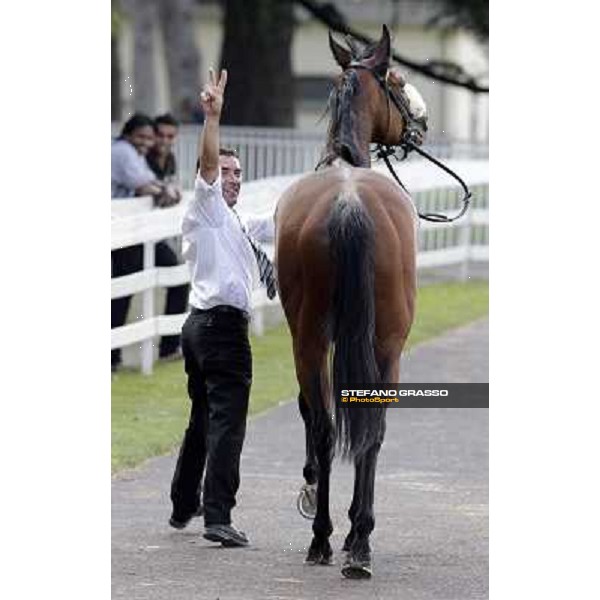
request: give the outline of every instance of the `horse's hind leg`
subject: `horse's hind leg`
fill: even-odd
[[[376,468],[378,455],[385,435],[385,422],[380,436],[364,454],[355,459],[355,477],[353,498],[348,514],[351,524],[351,528],[344,542],[343,551],[347,552],[346,559],[342,569],[344,576],[351,578],[368,578],[372,576],[371,561],[371,553],[369,538],[374,528],[375,523],[374,512],[374,492]],[[385,356],[378,356],[378,364],[381,375],[383,381],[398,381],[399,370],[400,350]]]
[[[316,484],[318,471],[313,438],[312,425],[312,418],[310,409],[300,391],[298,398],[299,409],[305,425],[306,460],[303,469],[303,476],[307,484],[310,485]]]
[[[315,517],[316,511],[316,497],[318,468],[313,437],[312,418],[310,409],[306,401],[300,392],[298,396],[299,409],[305,425],[305,438],[306,458],[303,470],[303,475],[305,482],[300,491],[298,498],[298,509],[302,516],[311,519]]]
[[[360,503],[362,477],[361,470],[365,462],[355,459],[355,473],[353,497],[348,513],[348,517],[351,524],[351,528],[345,539],[342,549],[343,552],[349,552],[354,541],[356,532],[353,525],[355,521],[359,503]]]
[[[318,464],[317,502],[316,514],[313,523],[313,538],[307,554],[306,562],[313,564],[331,564],[333,554],[329,540],[331,534],[333,530],[329,509],[329,493],[331,466],[333,454],[333,443],[334,439],[333,428],[330,416],[323,404],[315,406],[312,410],[312,425],[314,445]]]
[[[371,578],[371,553],[369,538],[375,524],[374,509],[374,490],[377,459],[383,437],[379,440],[376,440],[370,448],[355,461],[355,483],[353,500],[349,512],[349,516],[351,520],[351,529],[345,541],[343,549],[347,551],[346,559],[342,569],[342,574],[349,578]]]
[[[329,509],[329,489],[334,436],[332,420],[327,405],[327,393],[328,387],[326,366],[327,346],[322,329],[314,326],[314,319],[311,327],[307,322],[302,335],[294,339],[294,349],[298,379],[303,397],[307,402],[312,440],[317,466],[317,504],[315,517],[313,523],[313,538],[305,561],[311,564],[332,564],[332,551],[329,538],[333,530]]]

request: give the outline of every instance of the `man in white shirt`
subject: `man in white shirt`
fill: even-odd
[[[193,310],[182,328],[182,347],[188,379],[188,392],[192,403],[189,424],[184,436],[171,487],[173,510],[169,523],[178,530],[185,527],[193,517],[204,513],[205,538],[229,546],[247,546],[249,538],[231,524],[231,513],[240,481],[239,470],[240,456],[244,439],[252,370],[252,361],[248,332],[252,288],[259,258],[248,233],[264,240],[274,239],[273,217],[243,224],[234,210],[240,189],[242,172],[239,161],[234,152],[219,148],[219,123],[227,77],[226,71],[222,71],[219,82],[211,68],[208,82],[199,99],[206,118],[199,144],[199,169],[195,185],[195,195],[183,219],[183,254],[191,273],[190,303]],[[202,476],[205,466],[206,470],[201,503],[200,494]]]

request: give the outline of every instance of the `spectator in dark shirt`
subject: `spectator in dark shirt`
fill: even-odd
[[[155,141],[154,122],[144,114],[135,114],[125,123],[121,135],[112,145],[111,168],[111,189],[113,201],[120,201],[134,196],[151,195],[158,206],[167,207],[176,204],[181,198],[180,194],[175,195],[151,170],[146,160],[147,155]],[[143,266],[143,245],[136,245],[111,251],[112,277],[124,276],[142,270]],[[183,285],[167,289],[166,314],[178,314],[186,312],[188,291],[188,285]],[[132,296],[127,296],[111,300],[111,329],[124,325]],[[155,266],[176,266],[179,262],[175,253],[166,242],[158,242],[155,247]],[[158,353],[161,358],[175,357],[179,356],[180,335],[162,337]],[[121,351],[115,348],[111,353],[111,367],[114,371],[121,363]]]
[[[148,164],[158,179],[167,187],[169,196],[181,201],[181,193],[176,184],[177,175],[175,155],[173,151],[178,132],[179,123],[171,114],[167,113],[155,118],[153,123],[155,136],[154,145],[149,151],[147,157]],[[189,292],[189,285],[183,285],[167,289],[167,301],[166,314],[178,314],[186,311]],[[180,264],[177,255],[167,242],[159,242],[160,250],[164,266],[173,266]],[[166,357],[173,353],[178,351],[180,344],[180,336],[165,336],[162,342],[160,351],[162,356]]]
[[[167,183],[174,183],[176,174],[176,162],[173,150],[174,145],[178,132],[179,122],[169,113],[156,117],[154,121],[154,128],[155,138],[154,145],[148,153],[147,160],[150,167],[158,179]]]

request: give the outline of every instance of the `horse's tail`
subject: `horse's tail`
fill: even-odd
[[[334,271],[334,284],[330,315],[330,333],[333,346],[332,368],[337,446],[345,457],[361,455],[374,441],[382,438],[385,425],[385,412],[381,404],[367,406],[340,402],[340,391],[354,386],[363,387],[365,383],[375,384],[381,382],[381,376],[374,352],[375,311],[373,258],[374,250],[374,227],[371,219],[356,194],[339,195],[333,207],[329,222],[330,247]]]

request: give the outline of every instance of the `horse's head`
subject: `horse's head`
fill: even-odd
[[[384,24],[381,38],[377,44],[361,47],[358,42],[346,36],[350,50],[336,42],[330,32],[329,41],[334,58],[343,70],[342,74],[338,77],[330,98],[331,119],[328,146],[330,151],[356,166],[370,166],[368,146],[371,142],[394,146],[409,138],[414,142],[421,143],[426,130],[427,112],[424,101],[415,87],[407,83],[398,68],[390,67],[391,44],[389,31]]]

